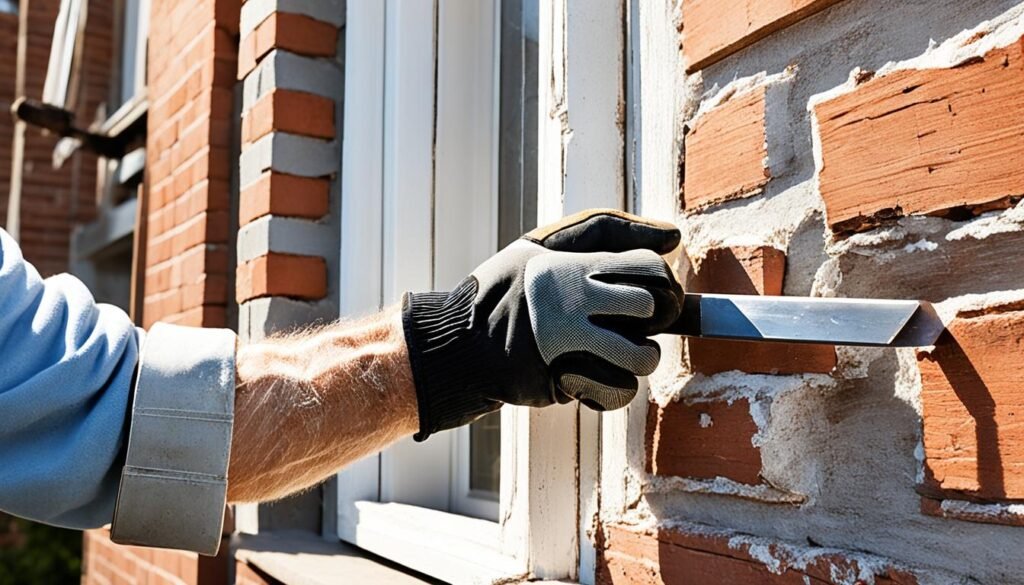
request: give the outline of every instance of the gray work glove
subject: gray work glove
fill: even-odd
[[[485,262],[451,292],[406,293],[403,304],[403,325],[418,397],[420,430],[415,437],[420,442],[433,433],[460,426],[500,407],[504,403],[537,407],[577,400],[598,411],[625,407],[637,393],[637,377],[652,374],[661,356],[658,345],[646,337],[663,331],[679,317],[684,293],[660,254],[673,250],[680,241],[680,232],[671,224],[655,222],[614,210],[589,210],[528,233]]]

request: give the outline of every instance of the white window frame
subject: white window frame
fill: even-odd
[[[74,75],[76,64],[80,62],[88,5],[85,0],[62,0],[56,19],[42,97],[43,102],[67,109],[73,108],[77,92],[77,80]]]
[[[465,146],[468,132],[488,129],[496,139],[496,123],[472,123],[475,107],[452,102],[444,87],[470,66],[458,59],[480,60],[481,28],[466,24],[466,19],[479,18],[479,0],[351,0],[347,3],[345,124],[342,179],[341,313],[348,316],[372,313],[394,300],[401,289],[450,288],[480,259],[474,255],[497,242],[496,187],[490,184],[491,197],[481,197],[483,177],[466,175],[467,168],[497,177],[496,170],[443,155]],[[600,470],[600,418],[593,412],[568,404],[544,409],[502,408],[500,512],[498,523],[403,504],[385,503],[394,494],[395,454],[368,457],[338,475],[338,529],[340,538],[406,566],[450,582],[488,582],[515,577],[593,581]],[[580,209],[597,206],[623,208],[625,204],[624,139],[620,111],[623,101],[623,6],[619,2],[595,3],[590,0],[541,0],[539,53],[538,220],[542,224]],[[438,24],[436,167],[425,159],[422,144],[404,139],[407,126],[433,120],[432,100],[387,98],[385,84],[401,83],[401,76],[422,74],[423,48],[431,45],[415,22],[426,17]],[[492,222],[473,222],[478,205],[493,206]],[[496,51],[499,9],[494,7],[488,45]],[[434,209],[437,225],[462,225],[461,234],[422,223]],[[426,229],[432,230],[435,255],[420,245]],[[478,93],[473,101],[497,110],[497,95],[484,99]],[[388,255],[403,258],[402,271],[389,271]],[[459,440],[438,441],[440,434],[428,440],[458,450]],[[401,132],[404,140],[385,139],[389,132]],[[387,205],[401,192],[402,206]],[[385,59],[398,66],[386,72]]]
[[[119,110],[131,105],[144,95],[146,90],[147,50],[149,30],[150,0],[120,0],[119,6],[120,12],[117,35],[118,44],[117,49],[117,75],[114,81],[115,86],[112,94],[116,95]],[[115,113],[112,117],[117,117]]]

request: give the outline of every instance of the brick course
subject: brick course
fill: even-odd
[[[624,526],[611,525],[605,528],[604,538],[599,550],[601,564],[597,574],[597,582],[601,585],[676,585],[721,583],[738,585],[747,584],[782,585],[848,583],[874,583],[880,585],[916,585],[919,579],[909,571],[886,563],[884,559],[831,549],[812,547],[799,547],[763,538],[756,538],[697,525],[682,525],[676,528],[663,528],[655,533]]]
[[[237,299],[239,303],[265,296],[280,296],[310,300],[316,300],[326,297],[327,281],[326,263],[323,258],[314,256],[304,256],[274,253],[270,253],[238,266],[237,275]]]
[[[242,79],[254,69],[259,60],[275,48],[282,49],[302,55],[317,57],[329,57],[335,54],[337,46],[338,30],[335,25],[321,21],[306,15],[281,12],[274,12],[258,25],[254,31],[242,39],[239,51],[238,70],[238,78]]]
[[[892,218],[910,215],[934,215],[962,219],[988,211],[1010,207],[1024,195],[1024,165],[1010,163],[1024,159],[1024,104],[1020,99],[1020,88],[1024,83],[1024,39],[953,68],[897,71],[869,80],[850,92],[816,105],[822,155],[820,186],[830,228],[839,233],[863,231]]]

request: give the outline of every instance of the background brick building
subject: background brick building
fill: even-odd
[[[48,273],[71,267],[115,298],[136,299],[135,320],[235,328],[247,343],[283,329],[378,310],[408,288],[444,288],[523,230],[585,207],[619,207],[678,224],[685,244],[673,263],[690,291],[770,295],[907,298],[934,301],[950,325],[942,344],[916,351],[662,339],[663,363],[628,409],[600,416],[572,405],[538,411],[510,408],[480,425],[417,445],[405,442],[355,465],[321,488],[274,505],[233,509],[219,558],[116,546],[102,529],[85,534],[85,583],[430,582],[510,582],[542,578],[594,583],[1024,583],[1021,543],[1024,459],[1019,418],[1024,291],[1017,253],[1024,233],[1019,203],[1024,192],[1024,4],[1017,0],[802,0],[791,2],[684,0],[436,0],[206,0],[90,1],[77,123],[122,139],[126,156],[98,157],[80,148],[57,172],[49,169],[56,138],[26,129],[21,228],[27,256]],[[22,0],[26,96],[39,97],[58,1]],[[112,85],[125,84],[126,13],[148,21],[145,91],[113,97]],[[0,34],[0,101],[19,93],[10,81],[12,34]],[[0,120],[0,157],[12,158],[14,126]],[[106,229],[135,209],[130,232]],[[0,28],[19,30],[14,16],[0,14]]]

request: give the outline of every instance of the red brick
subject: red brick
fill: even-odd
[[[836,365],[835,347],[828,345],[776,343],[761,343],[726,340],[687,338],[687,350],[692,371],[707,375],[736,370],[748,373],[769,374],[830,373]],[[708,293],[782,295],[785,267],[785,254],[780,250],[767,246],[738,246],[710,250],[688,279],[686,289],[691,292]]]
[[[925,476],[921,489],[933,496],[995,501],[1024,499],[1024,402],[1024,309],[1020,304],[1010,304],[981,314],[962,312],[953,320],[933,351],[917,353],[922,382],[921,391]]]
[[[242,138],[243,142],[250,143],[271,132],[278,131],[324,139],[332,139],[335,135],[335,103],[333,99],[298,91],[277,89],[262,97],[245,115]]]
[[[267,171],[257,181],[245,187],[240,194],[240,224],[244,225],[267,214],[314,219],[322,217],[328,213],[330,181],[326,179],[302,177]]]
[[[688,210],[698,209],[719,202],[756,195],[770,179],[770,172],[767,166],[766,128],[765,123],[766,89],[761,87],[731,99],[701,115],[695,122],[684,140],[684,207]]]
[[[317,57],[330,57],[335,55],[338,38],[338,29],[332,24],[320,21],[305,15],[281,12],[275,12],[257,26],[255,30],[240,42],[238,57],[238,79],[243,79],[256,65],[261,58],[275,48],[287,50],[298,54]]]
[[[327,289],[327,274],[325,260],[319,257],[271,253],[240,265],[237,270],[236,285],[237,302],[241,303],[255,298],[267,296],[281,296],[313,300],[325,298]]]
[[[835,3],[840,0],[683,0],[683,49],[688,73],[703,68]]]
[[[1024,40],[951,69],[902,70],[869,80],[850,92],[816,106],[823,164],[819,177],[820,191],[825,203],[828,224],[835,232],[844,233],[869,229],[889,218],[910,215],[965,217],[993,209],[1008,207],[1024,193],[1024,153],[1024,102],[1019,98],[1024,81]]]
[[[759,428],[750,414],[750,402],[745,399],[730,401],[718,399],[706,399],[694,403],[674,402],[663,409],[652,403],[648,405],[647,437],[648,471],[657,475],[707,479],[723,477],[742,483],[754,485],[761,483],[760,474],[762,467],[761,451],[751,443]]]
[[[878,559],[882,566],[862,566],[855,557],[835,550],[812,547],[791,547],[782,542],[758,538],[756,557],[749,537],[738,533],[711,530],[701,526],[691,525],[676,529],[663,528],[655,533],[622,526],[605,526],[599,553],[596,581],[599,585],[699,585],[717,583],[735,585],[756,584],[769,585],[826,584],[835,583],[838,576],[871,574],[874,583],[881,585],[915,585],[919,582],[912,572]],[[765,554],[772,556],[772,566],[765,565]]]

